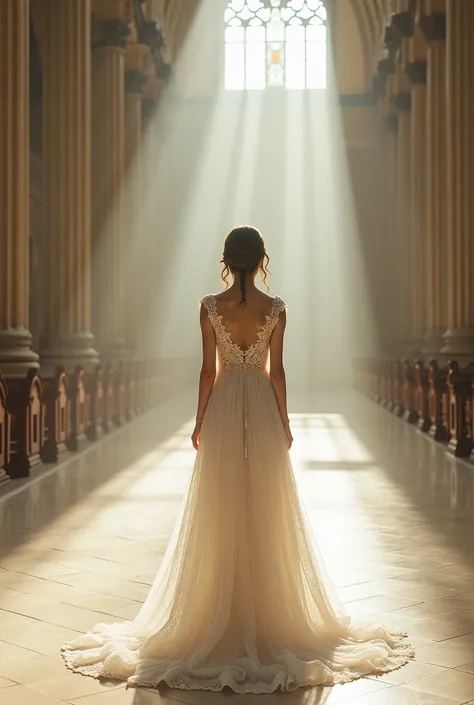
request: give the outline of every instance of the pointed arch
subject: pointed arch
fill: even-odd
[[[322,89],[326,88],[327,58],[327,13],[323,0],[227,0],[224,18],[225,28],[225,87],[229,90],[262,90],[268,88],[307,89]]]

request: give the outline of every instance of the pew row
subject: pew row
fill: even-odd
[[[10,480],[28,477],[32,468],[40,464],[57,463],[63,457],[76,452],[157,405],[164,400],[187,389],[191,381],[189,360],[176,360],[129,361],[116,364],[99,365],[87,374],[79,365],[69,374],[64,367],[58,367],[53,373],[43,375],[37,369],[31,369],[26,376],[5,378],[0,369],[0,486]]]
[[[474,362],[461,365],[455,360],[443,365],[434,360],[427,363],[420,359],[359,358],[354,361],[354,386],[357,391],[418,428],[421,432],[429,434],[435,441],[445,444],[448,450],[457,457],[474,459]]]

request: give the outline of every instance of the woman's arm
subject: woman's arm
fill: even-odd
[[[202,363],[199,381],[198,406],[196,416],[196,424],[192,436],[192,442],[195,449],[198,450],[201,425],[210,396],[213,388],[216,375],[216,342],[214,330],[205,306],[201,305],[200,316],[200,321],[202,336]]]
[[[290,430],[287,408],[286,378],[283,363],[283,347],[284,335],[286,324],[286,311],[283,310],[280,314],[279,319],[273,331],[270,343],[270,378],[274,391],[277,404],[283,425],[287,435],[290,448],[293,440]]]

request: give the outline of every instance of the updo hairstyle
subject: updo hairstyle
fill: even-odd
[[[269,289],[266,280],[269,273],[268,267],[269,259],[265,249],[264,241],[259,230],[251,226],[240,226],[231,230],[225,239],[223,257],[221,261],[223,265],[221,276],[228,289],[227,277],[230,273],[239,278],[242,297],[240,304],[246,304],[246,274],[256,274],[260,270],[264,284]]]

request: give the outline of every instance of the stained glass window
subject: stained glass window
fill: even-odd
[[[327,25],[326,9],[322,0],[229,0],[225,13],[225,86],[227,90],[262,90],[268,87],[278,87],[290,89],[326,89]]]

